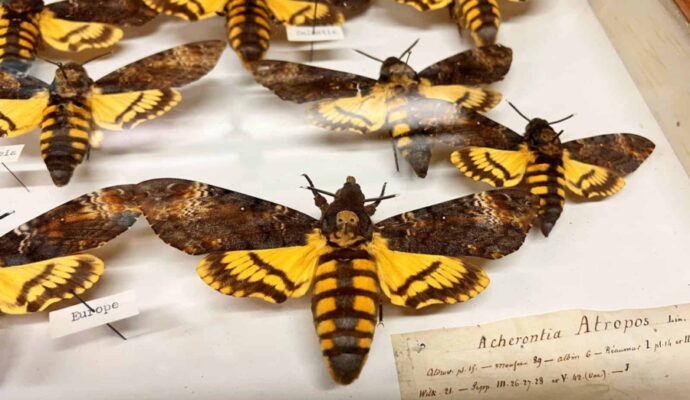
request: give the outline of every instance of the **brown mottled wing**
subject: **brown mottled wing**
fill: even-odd
[[[254,63],[252,67],[254,76],[257,82],[276,93],[281,99],[301,103],[324,99],[356,96],[359,90],[363,96],[368,94],[378,82],[373,79],[354,74],[290,62],[271,60],[262,60]]]
[[[623,175],[633,172],[642,164],[655,148],[655,144],[651,141],[641,136],[633,134],[607,134],[587,138],[570,141],[563,144],[564,148],[568,150],[571,158],[581,162],[597,165],[608,169]]]
[[[58,18],[75,21],[107,23],[122,26],[137,26],[145,24],[156,16],[157,12],[147,6],[142,0],[64,0],[47,5],[46,8],[52,10]]]
[[[510,69],[512,61],[512,52],[510,48],[499,45],[491,45],[462,52],[438,62],[430,66],[419,73],[420,77],[430,80],[433,84],[440,85],[458,84],[469,85],[486,84],[502,80]]]
[[[20,100],[24,99],[28,99],[32,97],[38,92],[45,91],[48,89],[49,85],[39,79],[29,76],[22,76],[15,74],[3,69],[0,69],[0,99],[16,99]]]
[[[162,240],[172,246],[191,254],[202,254],[219,251],[265,249],[306,244],[306,234],[312,230],[316,222],[314,218],[283,206],[257,198],[199,182],[176,179],[155,179],[137,184],[137,190],[142,200],[142,211],[153,229]]]
[[[17,265],[49,259],[100,247],[127,230],[134,224],[141,213],[134,195],[134,185],[118,185],[83,195],[59,206],[21,225],[0,238],[0,265]]]
[[[450,256],[472,256],[495,259],[511,253],[520,248],[537,215],[539,204],[538,198],[520,189],[500,189],[471,195],[402,214],[387,219],[376,224],[376,229],[387,241],[387,246],[393,250],[406,252]]]
[[[524,137],[504,126],[472,110],[460,109],[454,114],[449,111],[441,117],[426,122],[428,131],[435,134],[436,139],[443,144],[456,148],[460,148],[465,146],[488,147],[503,150],[517,150],[524,141]]]
[[[200,78],[212,70],[226,46],[225,42],[217,40],[211,40],[188,44],[172,48],[147,57],[119,69],[97,80],[96,85],[104,94],[155,89],[167,89],[188,84]]]

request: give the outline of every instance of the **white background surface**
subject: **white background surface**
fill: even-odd
[[[560,125],[565,140],[613,132],[635,132],[655,141],[657,150],[628,180],[624,191],[600,203],[568,202],[548,241],[535,229],[521,251],[496,262],[477,260],[488,272],[493,282],[483,294],[468,303],[413,312],[385,305],[385,327],[378,327],[369,359],[360,378],[348,387],[334,386],[323,364],[312,322],[308,296],[279,305],[223,296],[207,287],[195,274],[196,258],[160,243],[144,221],[96,253],[106,261],[106,273],[87,297],[94,298],[135,289],[142,314],[114,324],[131,339],[124,343],[104,326],[57,340],[48,339],[48,314],[0,317],[0,399],[82,398],[87,399],[149,398],[153,399],[192,398],[396,399],[399,395],[390,334],[481,323],[512,317],[571,308],[611,309],[658,306],[690,302],[690,270],[687,266],[690,231],[690,182],[586,2],[575,0],[536,0],[522,7],[502,2],[507,19],[501,29],[502,42],[515,50],[514,64],[506,80],[495,86],[528,115],[557,119],[574,112],[578,116]],[[439,150],[426,180],[418,179],[404,161],[396,174],[389,141],[327,132],[305,124],[303,106],[284,102],[255,83],[229,48],[214,71],[205,79],[183,89],[183,103],[163,118],[127,132],[107,132],[103,148],[78,169],[69,187],[54,188],[38,152],[38,131],[2,144],[27,143],[21,162],[10,165],[32,189],[29,194],[6,173],[0,173],[0,207],[17,211],[0,222],[2,233],[76,196],[107,186],[163,177],[195,179],[278,202],[319,217],[309,192],[299,189],[306,171],[322,189],[337,190],[348,175],[356,176],[366,194],[375,195],[384,181],[400,197],[382,203],[374,220],[489,188],[460,176],[447,160],[448,151]],[[380,57],[400,54],[415,38],[422,38],[409,63],[418,69],[470,47],[469,37],[460,38],[445,10],[424,14],[388,0],[378,0],[368,12],[348,22],[345,42],[317,44],[315,64],[377,77],[379,65],[349,50],[355,47]],[[221,17],[194,24],[161,17],[124,41],[114,55],[87,65],[94,78],[151,53],[188,41],[225,37]],[[309,45],[292,45],[276,40],[268,57],[305,61]],[[520,132],[526,123],[503,102],[488,115]],[[41,63],[32,72],[49,81],[54,68]]]

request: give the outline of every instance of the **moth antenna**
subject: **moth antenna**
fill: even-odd
[[[93,57],[85,61],[81,64],[82,66],[87,64],[98,59],[111,55],[114,52],[112,51],[108,51],[110,52],[103,53],[99,55]]]
[[[575,116],[575,114],[572,114],[568,116],[559,120],[553,122],[549,122],[550,125],[556,124],[562,122],[563,122]]]
[[[360,50],[355,49],[354,51],[366,57],[381,63],[382,63],[383,65],[384,61],[378,58],[364,52]]]
[[[522,113],[512,102],[508,102],[509,105],[523,118],[527,121],[530,122],[531,120]]]
[[[554,142],[561,136],[564,131],[565,130],[561,130],[561,131],[556,134],[556,136],[550,141]]]
[[[313,182],[306,173],[301,175],[307,180],[309,187],[303,187],[301,188],[309,189],[312,193],[314,197],[315,204],[323,213],[328,207],[328,201],[319,193],[323,193],[335,197],[335,195],[315,188]]]
[[[36,55],[36,57],[40,59],[61,69],[63,65],[61,62],[57,62],[44,57],[39,55]]]
[[[376,202],[376,205],[378,205],[381,201],[394,198],[399,196],[399,194],[392,194],[390,195],[382,196],[374,198],[369,198],[364,200],[364,202]]]
[[[402,59],[407,53],[411,53],[412,49],[416,46],[420,39],[421,38],[417,38],[401,55],[398,59]]]
[[[15,212],[13,209],[12,211],[6,212],[1,215],[0,216],[0,220],[5,218],[15,213]]]
[[[330,192],[320,189],[310,186],[301,186],[300,188],[306,189],[316,193],[318,193],[326,195],[333,197],[336,197],[336,195]]]

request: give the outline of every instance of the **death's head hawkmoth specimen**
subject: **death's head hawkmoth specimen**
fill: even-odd
[[[307,177],[322,217],[317,219],[287,207],[240,193],[198,182],[175,179],[157,179],[138,184],[142,211],[155,232],[164,242],[189,254],[208,254],[198,265],[197,272],[204,282],[221,293],[238,297],[254,297],[275,303],[302,296],[313,286],[312,309],[315,326],[327,367],[336,383],[348,384],[357,378],[365,362],[373,337],[382,293],[395,305],[418,309],[434,304],[450,304],[466,301],[478,295],[490,282],[482,269],[464,261],[458,256],[473,256],[495,259],[516,251],[522,244],[537,214],[538,198],[521,189],[505,189],[471,195],[405,213],[374,223],[371,219],[381,201],[392,196],[385,196],[385,188],[378,197],[366,199],[354,178],[349,177],[343,187],[334,194],[315,188]],[[334,197],[330,204],[322,194]]]
[[[0,70],[0,136],[14,137],[31,131],[40,125],[42,132],[40,139],[41,153],[55,185],[63,186],[68,183],[76,166],[82,162],[92,147],[99,145],[100,135],[97,129],[122,130],[161,116],[173,108],[181,99],[181,93],[174,88],[189,84],[207,74],[216,64],[226,45],[221,41],[205,41],[180,46],[152,55],[121,68],[95,81],[90,78],[82,65],[75,63],[59,64],[51,85],[30,76],[24,77]]]
[[[204,19],[218,15],[225,16],[226,20],[227,39],[230,46],[237,54],[247,69],[252,62],[262,59],[269,46],[271,34],[271,21],[281,25],[305,26],[320,25],[339,25],[344,23],[344,15],[333,6],[322,0],[144,0],[148,6],[161,13],[192,21]]]
[[[556,133],[552,125],[566,119],[553,122],[538,118],[530,119],[523,117],[529,121],[523,136],[504,126],[472,111],[466,111],[448,140],[448,144],[461,148],[451,154],[451,161],[463,174],[475,180],[485,182],[496,187],[524,186],[532,193],[540,197],[540,217],[542,233],[548,237],[563,209],[566,190],[575,196],[587,199],[599,199],[611,196],[623,188],[624,184],[623,176],[635,171],[652,152],[655,146],[650,140],[634,134],[622,133],[600,135],[561,143],[560,137],[563,131]]]
[[[495,45],[456,54],[438,62],[419,72],[414,71],[403,59],[411,50],[411,46],[399,57],[391,57],[383,60],[379,78],[374,79],[354,74],[285,61],[265,60],[254,63],[253,72],[257,81],[277,94],[281,99],[299,103],[316,102],[307,109],[307,116],[314,125],[334,131],[347,131],[361,134],[370,133],[380,133],[390,136],[398,149],[419,177],[425,177],[429,166],[432,144],[431,131],[456,118],[461,108],[469,108],[480,111],[490,110],[501,100],[501,94],[476,86],[501,80],[509,70],[512,62],[512,50],[506,47]]]
[[[501,22],[501,15],[498,0],[395,0],[399,3],[408,5],[420,11],[427,11],[440,9],[450,7],[451,14],[457,23],[460,30],[469,30],[473,40],[478,47],[492,45],[497,43],[498,30]],[[515,3],[521,3],[527,0],[508,0]]]
[[[100,247],[130,228],[141,214],[133,185],[121,185],[107,188],[81,196],[59,206],[21,225],[0,237],[0,313],[15,314],[42,311],[52,304],[82,293],[93,286],[104,272],[104,262],[91,254],[76,254]]]
[[[68,52],[76,52],[89,49],[98,49],[110,47],[123,37],[121,26],[142,25],[157,15],[140,0],[64,0],[47,5],[41,0],[3,0],[0,4],[0,67],[14,72],[25,73],[34,58],[41,42],[57,50]]]

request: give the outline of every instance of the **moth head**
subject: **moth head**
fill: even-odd
[[[419,81],[417,73],[408,65],[400,59],[395,57],[388,57],[383,63],[380,72],[380,81],[384,83],[397,83],[401,84]]]
[[[356,181],[354,177],[348,177],[343,187],[336,192],[334,199],[325,210],[322,219],[322,232],[327,235],[331,236],[331,240],[338,242],[343,245],[347,245],[351,241],[355,241],[365,238],[371,238],[373,227],[370,217],[365,206],[365,197]]]
[[[29,13],[40,12],[44,8],[44,4],[42,0],[4,0],[2,3],[8,7],[11,10],[18,13]]]
[[[83,66],[76,63],[71,62],[64,64],[58,64],[53,83],[53,88],[59,96],[67,98],[84,97],[91,89],[93,82],[89,77]]]
[[[535,149],[551,143],[560,143],[558,136],[548,121],[538,118],[533,118],[528,124],[526,128],[525,139],[527,140],[529,147]]]

